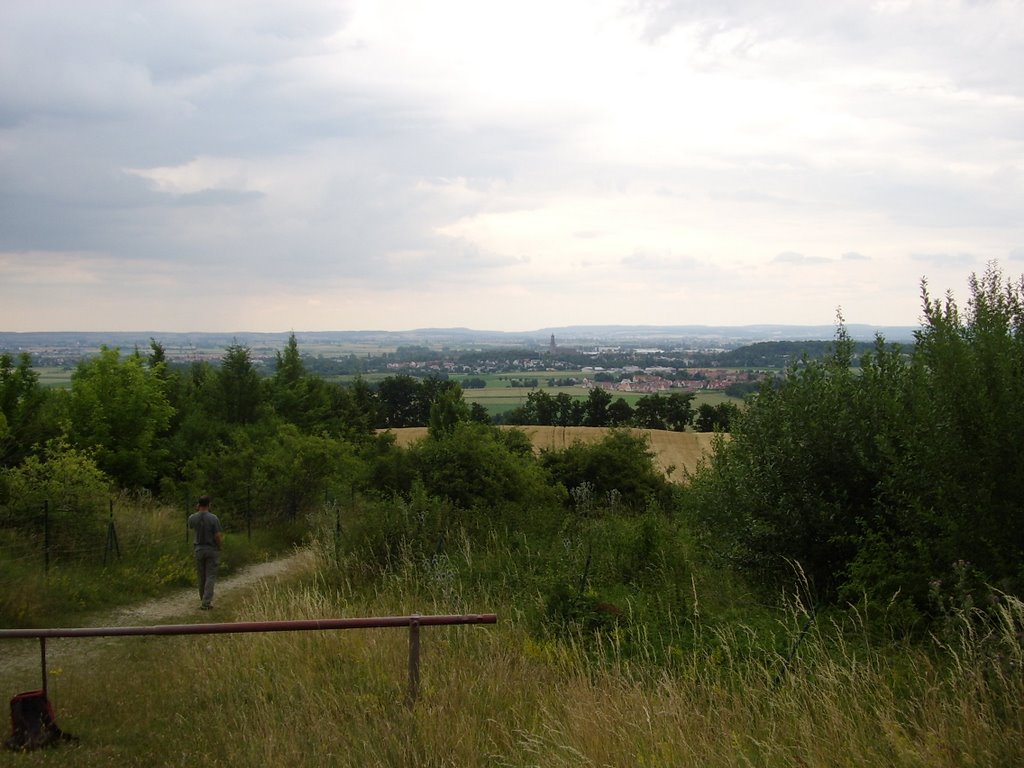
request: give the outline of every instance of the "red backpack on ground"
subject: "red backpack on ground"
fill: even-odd
[[[8,749],[19,751],[54,745],[62,740],[71,740],[75,738],[58,727],[55,721],[53,707],[43,690],[37,690],[20,693],[13,697],[10,701],[12,734],[4,743]]]

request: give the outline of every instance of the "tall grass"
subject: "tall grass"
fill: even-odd
[[[525,607],[536,598],[480,583],[453,582],[443,566],[434,573],[414,557],[395,562],[379,580],[351,579],[330,553],[310,576],[294,583],[256,589],[224,619],[273,619],[495,610],[500,616],[497,626],[427,627],[422,630],[422,696],[412,711],[405,706],[407,632],[403,629],[126,640],[111,647],[93,669],[69,662],[53,670],[53,694],[63,726],[82,737],[77,744],[18,758],[20,765],[44,765],[533,766],[1007,766],[1024,764],[1021,657],[1024,604],[1005,598],[995,621],[984,623],[969,615],[951,623],[947,636],[931,647],[878,645],[855,613],[843,624],[821,618],[812,625],[784,674],[774,638],[759,647],[760,629],[739,624],[721,625],[668,665],[650,662],[665,657],[656,638],[646,650],[618,645],[614,632],[596,645],[588,636],[538,634]],[[796,606],[781,626],[794,642],[805,618]]]
[[[113,507],[112,524],[117,547],[104,545],[103,540],[73,553],[45,558],[42,536],[29,537],[11,530],[0,531],[0,556],[4,560],[0,573],[0,627],[42,627],[71,622],[103,609],[122,605],[194,584],[195,579],[191,545],[183,510],[145,498],[125,498]],[[263,526],[252,531],[252,540],[244,529],[225,519],[227,542],[221,561],[224,576],[245,565],[262,561],[289,548],[300,536],[290,525]]]

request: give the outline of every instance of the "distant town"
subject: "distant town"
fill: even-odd
[[[720,390],[740,395],[749,390],[769,371],[778,371],[803,356],[821,357],[833,346],[836,327],[761,326],[734,327],[580,326],[521,333],[510,333],[453,329],[426,329],[403,332],[370,331],[293,333],[308,371],[329,378],[390,375],[430,376],[458,380],[465,390],[493,385],[496,380],[506,387],[580,387],[643,394],[674,390]],[[56,332],[18,333],[0,332],[0,353],[29,354],[35,367],[70,370],[105,346],[146,355],[153,344],[160,344],[169,363],[180,367],[203,361],[218,364],[229,345],[247,346],[255,366],[269,373],[292,333],[148,333]],[[848,326],[845,331],[866,351],[880,334],[888,344],[912,341],[914,328],[875,328],[868,326]]]

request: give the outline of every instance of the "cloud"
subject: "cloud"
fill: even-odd
[[[936,266],[942,268],[950,267],[961,268],[972,268],[980,262],[977,257],[968,253],[955,253],[937,252],[935,253],[915,253],[910,256],[914,261]]]
[[[715,313],[767,323],[779,314],[829,324],[834,306],[876,314],[878,322],[917,318],[895,294],[904,290],[915,304],[921,264],[944,279],[995,258],[1020,258],[1024,197],[1024,84],[1017,61],[1024,39],[1012,4],[750,2],[575,0],[498,5],[456,0],[427,4],[398,0],[295,0],[286,5],[156,2],[41,0],[6,7],[0,33],[0,251],[7,280],[0,283],[0,327],[35,322],[26,308],[45,299],[47,279],[67,287],[65,322],[112,328],[115,324],[192,323],[183,299],[208,290],[220,306],[216,320],[238,328],[273,322],[296,328],[308,322],[380,327],[406,320],[416,325],[514,323],[563,324],[616,311],[634,319],[708,320]],[[131,312],[115,313],[116,288],[139,296]]]
[[[669,252],[661,253],[638,250],[629,256],[625,257],[621,260],[622,265],[628,268],[638,270],[677,271],[692,272],[701,265],[694,258],[683,256],[677,256]]]
[[[800,264],[813,265],[830,263],[833,260],[823,257],[808,256],[794,251],[785,251],[776,255],[772,261],[773,263],[782,264]]]
[[[175,200],[177,205],[190,206],[211,206],[240,205],[257,201],[265,196],[262,192],[254,191],[223,189],[205,189],[180,195]]]

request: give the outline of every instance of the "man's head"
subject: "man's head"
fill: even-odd
[[[210,505],[210,497],[207,495],[203,495],[198,498],[197,503],[197,507],[201,509],[208,509]]]

